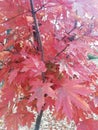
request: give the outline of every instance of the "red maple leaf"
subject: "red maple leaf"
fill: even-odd
[[[98,120],[90,119],[86,119],[88,120],[81,121],[77,126],[77,130],[98,130]]]
[[[45,64],[41,61],[40,60],[38,57],[34,57],[30,56],[29,58],[25,59],[25,61],[23,63],[23,67],[21,71],[22,72],[26,72],[31,71],[31,73],[34,73],[32,74],[36,76],[41,74],[41,73],[46,71]]]
[[[92,91],[88,88],[83,85],[79,85],[77,81],[72,80],[72,81],[68,79],[64,79],[66,80],[61,81],[60,85],[59,83],[60,87],[56,90],[57,97],[56,104],[55,103],[56,107],[55,105],[57,111],[59,111],[61,109],[63,110],[61,111],[67,115],[69,119],[72,119],[73,115],[73,105],[77,106],[76,107],[81,109],[85,111],[91,111],[89,106],[87,102],[85,101],[83,97],[86,96],[90,95]]]
[[[41,109],[45,104],[45,95],[46,95],[54,99],[55,98],[56,98],[55,92],[51,87],[53,84],[49,82],[47,82],[43,83],[43,82],[39,80],[37,81],[32,81],[32,85],[33,85],[32,89],[29,91],[33,93],[32,94],[29,100],[29,102],[34,101],[32,100],[37,99],[37,107],[39,113]]]

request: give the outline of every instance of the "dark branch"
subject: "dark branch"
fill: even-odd
[[[38,45],[38,49],[41,53],[41,59],[44,63],[44,53],[41,39],[39,29],[38,20],[37,22],[36,12],[34,8],[34,1],[32,0],[30,0],[31,9],[33,20],[34,18],[34,23],[36,36],[37,40],[36,38]],[[42,109],[37,117],[36,121],[35,128],[34,130],[39,130],[40,125],[42,116],[43,114],[43,109]],[[45,74],[46,73],[42,72],[42,79],[44,83],[45,81]]]
[[[33,0],[30,0],[31,8],[32,16],[34,19],[35,30],[37,38],[38,47],[41,52],[41,58],[44,63],[44,54],[43,50],[42,43],[40,35],[38,23],[36,15],[35,11],[36,12],[34,8],[34,4]]]
[[[34,130],[39,130],[40,125],[41,123],[41,119],[43,114],[43,110],[41,110],[39,115],[37,116],[35,128]]]

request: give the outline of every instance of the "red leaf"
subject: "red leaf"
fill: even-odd
[[[7,130],[18,130],[20,124],[20,126],[25,126],[26,124],[29,128],[31,125],[32,121],[34,121],[34,114],[33,113],[28,111],[26,106],[27,102],[27,101],[24,100],[19,102],[18,102],[16,107],[15,104],[14,104],[13,108],[12,106],[8,108],[7,114],[5,116],[5,125],[7,126]],[[27,116],[28,114],[28,118]]]
[[[94,102],[97,107],[98,107],[98,89],[96,93],[95,92]]]
[[[7,51],[3,51],[1,52],[0,53],[0,61],[3,61],[9,54],[9,52]]]
[[[83,85],[79,85],[78,82],[77,82],[73,80],[72,81],[67,79],[63,81],[61,81],[60,85],[59,83],[60,87],[56,90],[57,98],[56,105],[56,109],[58,112],[61,108],[63,110],[61,111],[67,115],[69,119],[72,119],[73,113],[72,115],[73,111],[73,107],[71,106],[75,105],[78,108],[80,108],[85,111],[91,111],[89,106],[87,102],[85,101],[83,97],[86,96],[90,95],[91,91],[91,90]]]
[[[8,82],[11,84],[16,77],[19,71],[19,69],[15,69],[13,70],[9,73]]]
[[[20,118],[18,114],[17,116],[16,112],[14,115],[14,113],[6,117],[5,121],[6,127],[7,125],[7,130],[18,130],[19,126],[18,128],[18,125],[20,122]]]
[[[30,92],[32,92],[32,96],[30,97],[29,102],[34,101],[32,100],[37,99],[37,107],[39,113],[41,109],[44,105],[45,103],[45,95],[47,95],[52,98],[53,98],[57,97],[55,96],[55,92],[54,91],[51,87],[53,84],[49,82],[43,83],[43,82],[39,80],[40,81],[36,81],[34,82],[33,80],[32,84],[34,87],[33,86]]]
[[[89,119],[82,121],[78,124],[77,129],[78,130],[98,130],[98,121],[93,119]]]
[[[41,73],[46,71],[45,64],[41,61],[40,60],[38,57],[30,57],[23,62],[23,67],[21,71],[21,72],[25,72],[30,71],[34,74],[34,76],[40,75]]]
[[[2,104],[0,101],[0,117],[1,117],[7,113],[8,107],[7,102],[5,105],[3,101]]]

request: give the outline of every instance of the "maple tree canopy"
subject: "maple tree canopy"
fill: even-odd
[[[93,114],[98,114],[98,83],[96,82],[98,79],[98,69],[94,63],[88,59],[88,55],[90,54],[98,56],[98,46],[95,44],[98,40],[98,0],[43,0],[32,0],[34,4],[34,8],[35,12],[32,12],[31,4],[29,0],[0,0],[0,81],[1,85],[0,90],[0,117],[4,117],[5,127],[8,130],[18,130],[19,125],[23,126],[27,125],[30,127],[35,115],[31,111],[36,110],[39,114],[42,109],[45,110],[48,108],[52,109],[53,106],[54,110],[54,114],[57,119],[62,119],[65,117],[67,117],[69,121],[74,120],[77,126],[77,130],[98,130],[98,121],[93,121]],[[40,39],[37,38],[40,34]],[[37,33],[37,26],[39,30]],[[29,107],[31,110],[30,112],[28,109]],[[40,41],[43,44],[39,44]]]

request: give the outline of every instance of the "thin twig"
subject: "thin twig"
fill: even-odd
[[[77,21],[75,20],[73,28],[66,34],[69,34],[76,29],[77,25]]]
[[[55,59],[61,54],[65,51],[70,44],[68,42],[67,44],[61,51],[56,54],[56,56],[52,59]],[[68,41],[70,42],[78,40],[84,36],[86,35],[84,33],[82,36],[75,39]]]
[[[61,53],[65,51],[69,45],[68,43],[67,46],[66,46],[59,52],[58,52],[54,58],[55,60],[57,56],[58,57]]]
[[[67,33],[65,29],[65,32],[68,36],[71,32],[73,32],[77,27],[77,21],[75,20],[73,28],[68,32]],[[66,38],[66,35],[62,37],[61,40],[65,40],[63,39]]]

